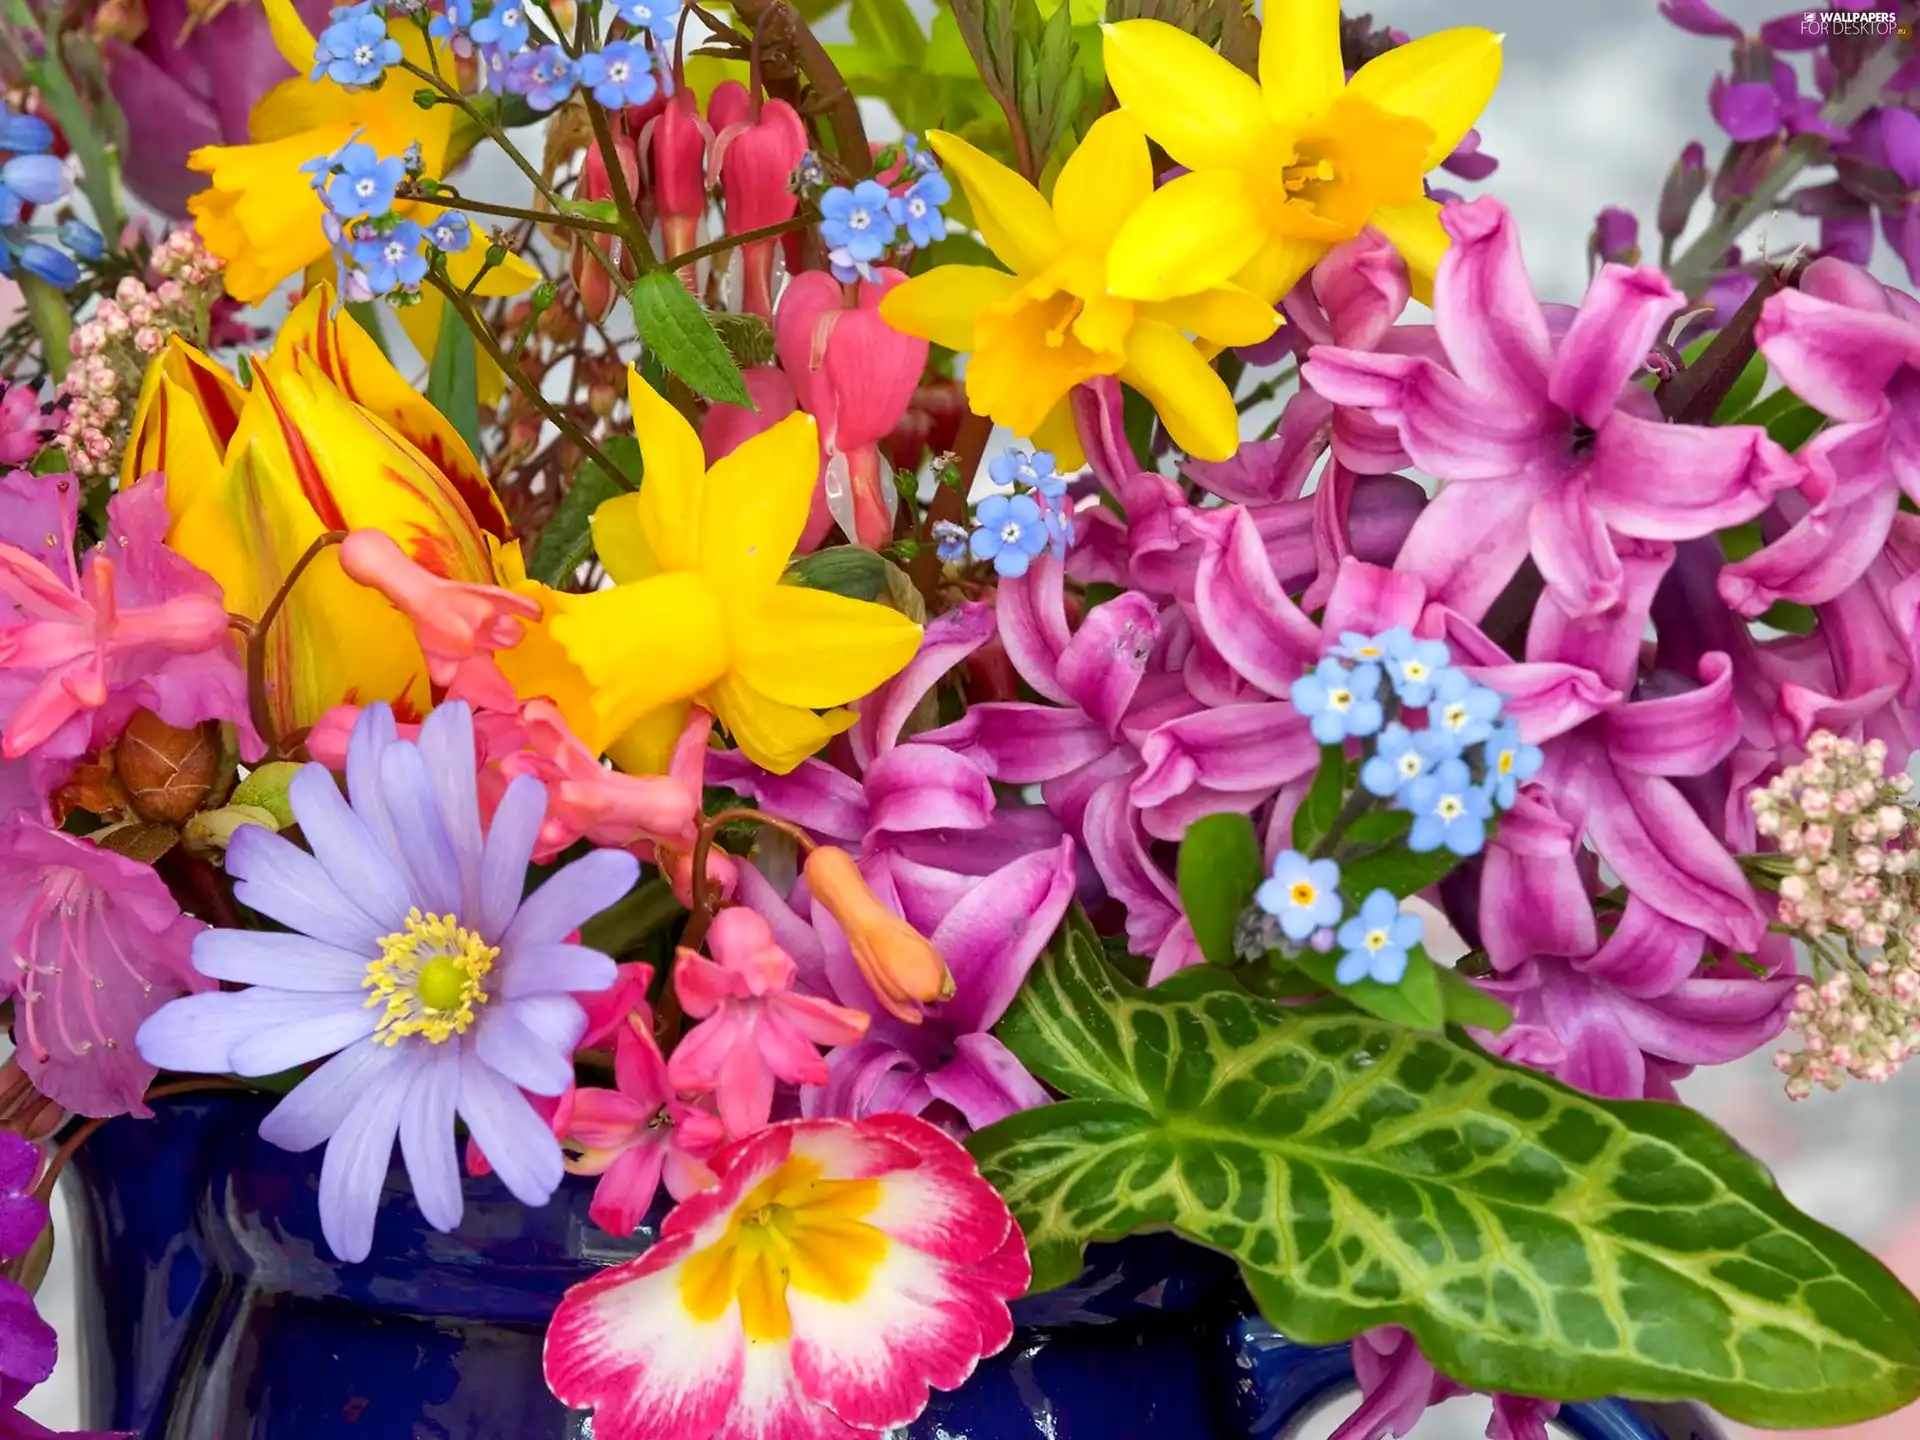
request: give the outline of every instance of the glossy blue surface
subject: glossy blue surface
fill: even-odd
[[[129,1430],[159,1440],[590,1440],[587,1418],[565,1411],[546,1391],[540,1372],[541,1330],[564,1288],[603,1266],[638,1254],[651,1234],[615,1243],[587,1220],[588,1186],[571,1180],[551,1204],[530,1212],[490,1179],[468,1182],[466,1219],[454,1235],[426,1227],[398,1168],[388,1179],[369,1262],[343,1267],[325,1254],[317,1217],[318,1154],[289,1156],[256,1136],[267,1101],[224,1094],[162,1102],[152,1122],[116,1121],[96,1133],[74,1160],[83,1218],[77,1242],[85,1419],[92,1428]],[[1345,1346],[1319,1350],[1290,1344],[1250,1317],[1231,1262],[1160,1235],[1093,1249],[1087,1273],[1071,1285],[1015,1305],[1020,1333],[960,1391],[938,1395],[907,1435],[920,1440],[1280,1440],[1292,1420],[1353,1381]],[[1691,1411],[1660,1424],[1616,1401],[1568,1408],[1564,1425],[1579,1440],[1718,1440]]]

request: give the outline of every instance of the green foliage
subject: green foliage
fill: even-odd
[[[855,545],[844,545],[816,551],[797,558],[789,564],[784,577],[786,582],[866,601],[879,599],[888,592],[887,563],[876,551]]]
[[[1826,424],[1826,418],[1791,391],[1783,387],[1756,401],[1728,423],[1760,426],[1766,429],[1770,437],[1790,451],[1796,451]]]
[[[1351,781],[1351,771],[1342,746],[1322,746],[1322,759],[1307,793],[1301,800],[1293,818],[1292,845],[1295,850],[1310,856],[1334,825]]]
[[[445,304],[443,308],[426,390],[426,398],[450,423],[475,454],[480,454],[479,414],[476,341],[454,304]]]
[[[987,92],[1007,117],[1016,168],[1036,181],[1050,158],[1072,141],[1088,122],[1102,82],[1098,36],[1092,26],[1077,24],[1073,5],[1050,0],[1045,7],[1036,0],[950,0],[956,28]]]
[[[1740,418],[1753,405],[1765,383],[1769,372],[1765,357],[1756,352],[1747,362],[1714,412],[1711,423],[1718,424],[1742,423]]]
[[[1251,903],[1264,871],[1262,851],[1249,816],[1232,813],[1204,817],[1189,825],[1178,852],[1178,883],[1182,904],[1203,954],[1211,964],[1227,966],[1236,962],[1234,939],[1240,916]]]
[[[640,277],[629,294],[634,319],[644,344],[660,363],[707,399],[753,408],[740,371],[701,305],[672,272],[657,269]]]
[[[623,472],[612,477],[591,460],[577,472],[555,512],[542,531],[527,561],[528,576],[550,586],[563,586],[592,552],[590,520],[599,505],[619,494],[639,487],[643,467],[638,442],[631,436],[615,436],[601,443],[602,452]]]
[[[1072,927],[1035,969],[997,1033],[1030,1070],[1070,1099],[1013,1116],[973,1136],[969,1146],[1027,1234],[1037,1290],[1071,1279],[1087,1243],[1166,1228],[1235,1257],[1263,1314],[1293,1340],[1331,1344],[1383,1323],[1407,1327],[1439,1369],[1475,1388],[1578,1399],[1613,1394],[1703,1400],[1737,1420],[1778,1427],[1838,1425],[1890,1412],[1920,1395],[1920,1304],[1866,1251],[1791,1208],[1764,1169],[1704,1118],[1680,1105],[1599,1101],[1450,1039],[1325,1010],[1282,1009],[1244,993],[1216,969],[1195,968],[1146,993],[1115,975]]]

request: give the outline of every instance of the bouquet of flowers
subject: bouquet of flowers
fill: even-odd
[[[1249,1306],[1295,1342],[1351,1346],[1363,1397],[1341,1440],[1396,1436],[1461,1388],[1495,1395],[1494,1440],[1539,1438],[1562,1403],[1611,1395],[1701,1402],[1763,1427],[1850,1423],[1920,1397],[1920,1304],[1873,1257],[1788,1205],[1764,1170],[1678,1096],[1676,1080],[1774,1045],[1789,1097],[1891,1078],[1920,1042],[1920,827],[1905,767],[1920,738],[1920,300],[1871,276],[1876,232],[1920,281],[1920,17],[1796,12],[1750,36],[1700,0],[1661,0],[1679,29],[1733,45],[1710,96],[1725,155],[1687,145],[1661,194],[1658,264],[1642,261],[1635,216],[1603,210],[1578,306],[1538,300],[1507,208],[1435,186],[1494,173],[1473,126],[1500,78],[1501,37],[1470,27],[1414,38],[1318,1],[941,1],[930,31],[899,0],[851,0],[851,44],[822,43],[807,4],[644,0],[153,0],[52,13],[2,0],[11,104],[0,127],[0,265],[21,296],[0,348],[0,980],[15,1049],[0,1078],[0,1242],[9,1260],[0,1435],[49,1435],[11,1407],[53,1369],[54,1336],[31,1302],[54,1180],[98,1126],[200,1088],[276,1095],[260,1136],[316,1158],[319,1219],[336,1262],[365,1262],[394,1157],[428,1226],[459,1228],[471,1176],[491,1175],[526,1208],[589,1184],[596,1227],[652,1243],[566,1293],[545,1336],[546,1381],[605,1440],[891,1434],[1012,1340],[1012,1300],[1074,1279],[1089,1244],[1165,1230],[1236,1261]],[[1742,250],[1782,204],[1821,221],[1816,247]],[[860,100],[883,104],[909,133],[874,144]],[[151,119],[178,110],[193,144],[171,154]],[[485,185],[476,153],[511,165],[518,191]]]

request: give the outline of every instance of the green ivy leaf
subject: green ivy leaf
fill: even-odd
[[[1190,824],[1179,848],[1177,867],[1180,898],[1202,953],[1211,964],[1226,966],[1236,962],[1234,936],[1241,913],[1248,907],[1264,873],[1261,847],[1249,816],[1231,812],[1204,817]]]
[[[1738,1421],[1787,1428],[1844,1424],[1892,1412],[1920,1395],[1920,1303],[1862,1248],[1793,1209],[1762,1167],[1702,1116],[1678,1104],[1599,1101],[1457,1041],[1327,1011],[1284,1010],[1247,994],[1210,966],[1185,971],[1148,993],[1117,977],[1072,931],[1035,969],[997,1032],[1028,1068],[1071,1099],[1015,1115],[974,1135],[968,1145],[1026,1232],[1038,1290],[1073,1278],[1086,1244],[1164,1228],[1235,1256],[1264,1315],[1298,1342],[1329,1345],[1383,1323],[1407,1327],[1439,1369],[1476,1389],[1576,1398],[1610,1395],[1702,1400]]]
[[[611,477],[595,462],[590,461],[577,472],[555,512],[542,531],[531,552],[527,566],[529,576],[549,586],[563,586],[592,552],[591,517],[601,504],[619,494],[637,489],[643,469],[638,443],[632,436],[617,436],[601,442],[601,449],[623,473]]]
[[[481,452],[476,350],[475,339],[454,305],[446,304],[443,308],[426,390],[426,399],[446,418],[472,451]]]
[[[1335,975],[1342,952],[1321,953],[1307,948],[1292,957],[1293,963],[1328,990],[1362,1010],[1392,1024],[1419,1030],[1438,1031],[1446,1017],[1436,972],[1440,969],[1418,944],[1408,954],[1408,968],[1400,981],[1390,986],[1365,978],[1351,985],[1338,983]]]
[[[643,342],[661,363],[707,399],[753,408],[740,371],[700,305],[673,273],[659,269],[641,276],[630,293],[632,312]]]
[[[1322,746],[1322,760],[1308,791],[1295,811],[1292,834],[1292,848],[1309,856],[1331,828],[1342,806],[1348,785],[1349,769],[1343,748],[1339,746]]]

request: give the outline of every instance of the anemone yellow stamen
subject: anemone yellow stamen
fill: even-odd
[[[437,1044],[467,1031],[489,998],[483,983],[500,951],[451,916],[425,915],[416,907],[409,912],[405,928],[380,939],[381,954],[369,964],[363,986],[373,992],[366,1001],[368,1007],[385,1006],[374,1034],[390,1046],[415,1034]]]

